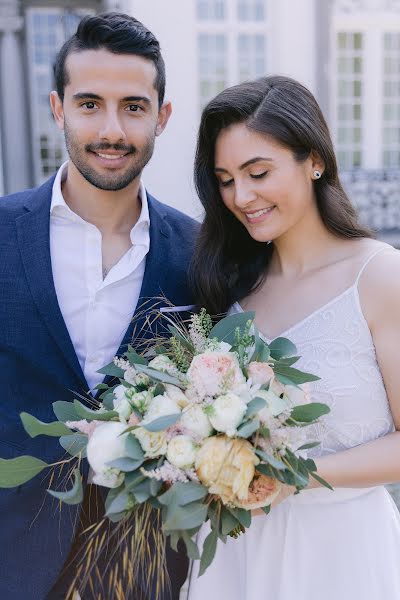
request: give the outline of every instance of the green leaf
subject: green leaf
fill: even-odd
[[[142,482],[136,484],[134,488],[130,486],[129,487],[132,491],[132,493],[138,503],[142,503],[146,501],[150,498],[152,494],[151,485],[152,480],[148,478],[144,478]]]
[[[130,433],[126,439],[125,446],[125,450],[129,458],[135,460],[144,460],[144,453],[139,442],[135,436]]]
[[[159,381],[163,383],[169,383],[179,387],[181,384],[180,380],[176,377],[164,372],[154,369],[140,365],[136,365],[137,371],[143,373],[147,374],[150,378],[156,381]]]
[[[116,366],[113,361],[97,371],[98,373],[106,375],[113,377],[123,378],[124,376],[125,371],[121,368]]]
[[[212,329],[209,335],[210,339],[216,338],[219,341],[223,341],[233,346],[235,342],[235,332],[238,327],[241,333],[243,333],[249,320],[254,321],[255,314],[254,310],[249,312],[237,313],[224,318],[217,323]]]
[[[314,472],[311,472],[310,475],[322,485],[333,491],[334,491],[334,488],[325,480]]]
[[[243,509],[229,507],[228,509],[241,525],[246,528],[250,527],[251,523],[251,511]]]
[[[104,421],[109,421],[113,419],[118,418],[118,412],[114,411],[107,411],[93,410],[88,408],[81,403],[75,399],[74,402],[74,406],[79,418],[88,420],[89,421],[95,420]]]
[[[303,405],[294,407],[291,413],[290,418],[298,422],[303,423],[310,423],[314,421],[324,415],[330,412],[330,408],[326,404],[318,403],[311,403]]]
[[[260,421],[257,419],[252,419],[248,421],[247,421],[238,427],[236,436],[243,438],[248,438],[259,429],[260,425]]]
[[[110,391],[100,397],[103,407],[107,409],[108,410],[113,410],[114,408],[114,401],[115,397],[113,391]]]
[[[267,405],[267,403],[264,399],[257,397],[253,399],[247,404],[247,411],[244,418],[248,419],[256,414],[261,410]]]
[[[194,528],[202,524],[206,519],[208,507],[205,503],[195,502],[182,506],[175,505],[174,507],[168,507],[168,515],[166,520],[164,523],[164,527],[165,531],[176,530],[184,530]]]
[[[227,535],[234,529],[238,526],[238,521],[230,511],[223,507],[221,513],[221,531],[222,535]]]
[[[192,353],[194,353],[195,349],[193,345],[175,326],[169,325],[168,324],[168,329],[172,335],[174,337],[179,340],[180,343],[188,350]]]
[[[168,415],[158,418],[151,422],[146,424],[142,423],[140,425],[148,431],[153,432],[158,432],[164,430],[173,425],[180,419],[182,413],[177,413]]]
[[[302,384],[308,382],[316,381],[320,379],[319,377],[309,373],[303,372],[299,370],[292,367],[276,363],[274,366],[274,372],[278,379],[282,377],[297,385]]]
[[[74,421],[81,420],[77,412],[73,403],[65,401],[55,401],[52,405],[54,413],[58,420],[65,423],[67,421]]]
[[[200,484],[195,482],[188,482],[184,483],[180,482],[176,482],[163,494],[159,498],[160,504],[166,505],[177,504],[179,507],[202,499],[208,494],[207,488]]]
[[[133,508],[135,504],[132,494],[130,494],[124,487],[121,492],[119,492],[109,503],[105,515],[109,516],[113,514],[118,514],[124,512]]]
[[[191,538],[187,531],[181,531],[181,536],[186,546],[187,553],[188,557],[192,560],[196,560],[200,558],[200,555],[199,550],[196,544]]]
[[[271,505],[267,505],[267,506],[262,507],[262,511],[263,510],[265,514],[269,514],[271,509]]]
[[[50,495],[60,500],[66,504],[73,505],[80,504],[83,499],[83,489],[81,475],[79,469],[74,469],[74,482],[73,486],[70,490],[63,492],[55,491],[51,490],[47,490]]]
[[[293,356],[291,357],[281,358],[276,364],[280,366],[291,366],[297,362],[300,358],[300,356]]]
[[[295,345],[291,341],[286,338],[279,337],[272,341],[269,345],[270,352],[272,357],[273,358],[278,361],[283,358],[290,357],[296,355],[297,350]]]
[[[307,443],[298,448],[297,450],[304,450],[313,448],[319,446],[321,442],[309,442],[311,443]]]
[[[82,458],[86,456],[86,449],[88,441],[87,435],[79,433],[75,433],[67,436],[61,436],[59,440],[60,445],[72,456],[78,456],[80,453]]]
[[[258,329],[254,326],[255,340],[255,347],[254,352],[249,362],[255,361],[258,362],[267,362],[270,357],[270,350],[268,344],[260,337]]]
[[[218,538],[218,531],[215,529],[211,529],[213,530],[209,533],[204,542],[203,547],[200,564],[199,576],[203,575],[212,562],[215,556],[217,546]]]
[[[129,347],[128,352],[125,353],[125,356],[131,365],[135,366],[139,364],[142,365],[146,366],[148,365],[148,361],[142,356],[135,352],[132,347]]]
[[[63,423],[59,421],[55,421],[50,423],[45,423],[39,420],[35,417],[25,412],[21,412],[20,416],[23,426],[28,435],[33,438],[40,435],[45,435],[53,437],[59,437],[63,435],[68,435],[72,433],[70,429]]]
[[[139,460],[135,460],[131,458],[127,457],[122,457],[114,460],[105,464],[109,466],[117,469],[123,472],[131,472],[137,470],[143,463],[143,459]]]
[[[0,488],[12,488],[20,485],[30,480],[46,468],[51,466],[41,460],[31,456],[24,455],[11,459],[0,459]]]
[[[261,450],[257,449],[255,452],[261,459],[273,467],[278,470],[282,470],[286,469],[286,465],[280,460],[269,454]]]

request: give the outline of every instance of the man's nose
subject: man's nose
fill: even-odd
[[[106,113],[104,120],[103,120],[101,129],[99,133],[100,139],[107,141],[114,144],[125,140],[125,133],[120,120],[118,113],[111,110]]]

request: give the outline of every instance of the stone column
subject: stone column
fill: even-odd
[[[18,16],[16,3],[8,2],[0,6],[3,11],[0,15],[0,105],[2,160],[3,167],[4,193],[11,193],[31,186],[31,157],[28,92],[24,81],[21,33],[23,26],[23,18]],[[10,4],[14,4],[14,14],[10,14]]]

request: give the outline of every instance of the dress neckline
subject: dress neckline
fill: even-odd
[[[300,320],[296,322],[282,332],[275,336],[271,338],[260,332],[259,333],[261,338],[268,343],[280,337],[284,337],[293,330],[300,326],[300,325],[304,324],[319,313],[329,308],[330,306],[350,292],[357,289],[357,283],[353,283],[353,284],[337,295],[310,313]],[[245,312],[239,302],[235,302],[233,306],[239,312]]]

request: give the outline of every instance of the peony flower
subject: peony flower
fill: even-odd
[[[155,432],[151,432],[142,427],[138,427],[138,428],[132,431],[132,432],[138,440],[147,458],[154,458],[161,455],[165,454],[167,450],[167,440],[165,431]]]
[[[205,438],[209,436],[212,431],[212,427],[209,419],[202,407],[198,404],[194,404],[184,411],[180,420],[180,424],[185,428],[195,435],[201,438]]]
[[[178,387],[171,384],[164,384],[167,396],[177,403],[181,409],[185,408],[189,403],[189,401],[184,392]]]
[[[161,417],[169,415],[174,414],[180,413],[181,411],[177,403],[165,394],[154,397],[145,415],[144,422],[149,423]]]
[[[214,396],[225,393],[244,383],[245,379],[240,367],[237,357],[234,353],[208,352],[195,356],[187,373],[187,377],[190,385],[194,388],[198,396],[202,399],[208,396]]]
[[[214,436],[205,440],[197,453],[195,464],[196,471],[200,481],[208,488],[210,494],[217,494],[225,505],[237,506],[239,502],[247,499],[249,488],[255,473],[255,466],[260,462],[252,446],[246,439],[231,439],[225,436]]]
[[[162,354],[157,356],[149,362],[148,367],[158,371],[167,373],[173,376],[179,376],[180,373],[175,364],[171,360],[167,355]]]
[[[212,405],[209,418],[211,425],[218,431],[226,434],[231,437],[235,435],[237,426],[240,424],[247,410],[247,405],[242,399],[233,393],[230,392],[217,398]]]
[[[196,446],[190,436],[184,435],[178,435],[170,440],[168,444],[167,453],[166,455],[169,462],[173,465],[179,468],[184,469],[192,467],[194,465],[196,454]]]
[[[121,435],[126,428],[126,425],[118,422],[108,421],[96,427],[96,428],[89,438],[87,446],[87,458],[90,466],[94,473],[93,480],[95,484],[110,488],[115,488],[122,484],[124,477],[124,473],[114,467],[110,467],[108,463],[125,456],[125,443],[127,434]]]
[[[251,361],[247,367],[248,375],[254,384],[264,385],[268,383],[273,379],[274,375],[274,371],[267,363],[261,362]]]

